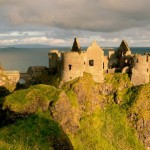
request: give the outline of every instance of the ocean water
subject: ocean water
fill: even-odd
[[[0,62],[4,69],[5,70],[18,70],[22,72],[26,72],[29,66],[47,66],[48,68],[48,54],[50,50],[51,49],[57,49],[61,51],[70,51],[71,48],[67,47],[61,47],[57,48],[55,47],[56,48],[0,48]],[[149,52],[150,54],[150,47],[132,47],[131,49],[133,54],[138,53],[143,54],[147,52]],[[105,50],[105,55],[107,54],[107,50]],[[113,48],[116,49],[118,48]],[[85,47],[84,49],[86,49]]]

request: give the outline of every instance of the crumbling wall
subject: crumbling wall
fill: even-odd
[[[49,54],[48,53],[49,61],[49,68],[52,73],[56,73],[59,72],[59,63],[61,55],[61,53],[57,50],[51,50]]]
[[[133,62],[134,60],[133,64],[134,62],[134,67],[132,68],[131,81],[133,84],[134,85],[139,85],[149,83],[149,63],[146,55],[137,55],[133,57]]]
[[[104,58],[103,60],[104,55],[103,50],[94,42],[87,50],[86,52],[79,52],[81,53],[75,52],[67,52],[62,54],[62,60],[61,75],[61,79],[64,83],[65,82],[69,81],[77,77],[83,76],[83,72],[91,73],[93,76],[94,81],[99,83],[102,82],[103,82],[103,66]]]
[[[147,56],[148,62],[148,66],[149,74],[150,76],[150,54],[148,55]]]
[[[18,71],[3,71],[2,74],[6,76],[7,76],[9,83],[13,85],[16,85],[20,78],[20,72]],[[5,81],[4,80],[4,82],[5,82]]]
[[[117,63],[118,63],[118,59],[117,61],[115,50],[109,50],[108,55],[108,68],[110,69],[115,68]]]
[[[107,56],[104,56],[103,62],[104,60],[103,65],[103,67],[104,73],[108,73],[108,68],[109,70],[108,65],[108,63],[109,61]]]
[[[126,41],[124,40],[123,39],[120,45],[120,46],[116,52],[117,57],[120,58],[123,56],[126,56],[131,55],[131,51]]]
[[[87,60],[86,72],[91,73],[93,76],[94,81],[99,83],[103,82],[104,78],[103,74],[103,70],[104,54],[103,49],[98,46],[96,42],[93,42],[91,46],[89,46],[86,52]]]

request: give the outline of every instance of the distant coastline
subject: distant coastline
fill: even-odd
[[[41,47],[35,48],[19,48],[19,47],[17,48],[13,46],[14,47],[4,48],[0,48],[0,62],[5,70],[17,70],[22,72],[26,72],[29,66],[48,66],[48,54],[51,49],[57,49],[61,51],[70,51],[71,47],[56,47],[40,48]],[[132,53],[134,54],[136,53],[143,54],[147,52],[149,52],[150,54],[150,47],[131,47]],[[105,55],[107,55],[107,49],[108,47],[104,47],[104,51]],[[87,48],[88,47],[82,47],[83,50]],[[114,48],[115,50],[119,47],[111,47]],[[106,48],[106,51],[105,49]]]

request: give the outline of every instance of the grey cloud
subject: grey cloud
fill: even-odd
[[[53,0],[25,0],[27,1],[19,0],[0,0],[0,12],[1,10],[0,18],[2,18],[6,24],[10,23],[9,26],[27,26],[34,25],[38,27],[42,26],[43,28],[48,26],[55,27],[63,29],[78,30],[78,29],[83,30],[93,31],[106,32],[113,32],[122,30],[130,28],[148,26],[150,23],[150,10],[149,8],[150,4],[150,0],[91,0],[78,0],[74,1],[68,0],[63,0],[59,1]]]

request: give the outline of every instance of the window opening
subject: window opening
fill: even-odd
[[[89,64],[90,66],[94,66],[94,60],[89,60]]]
[[[70,64],[68,66],[70,71],[72,69],[72,65]]]

